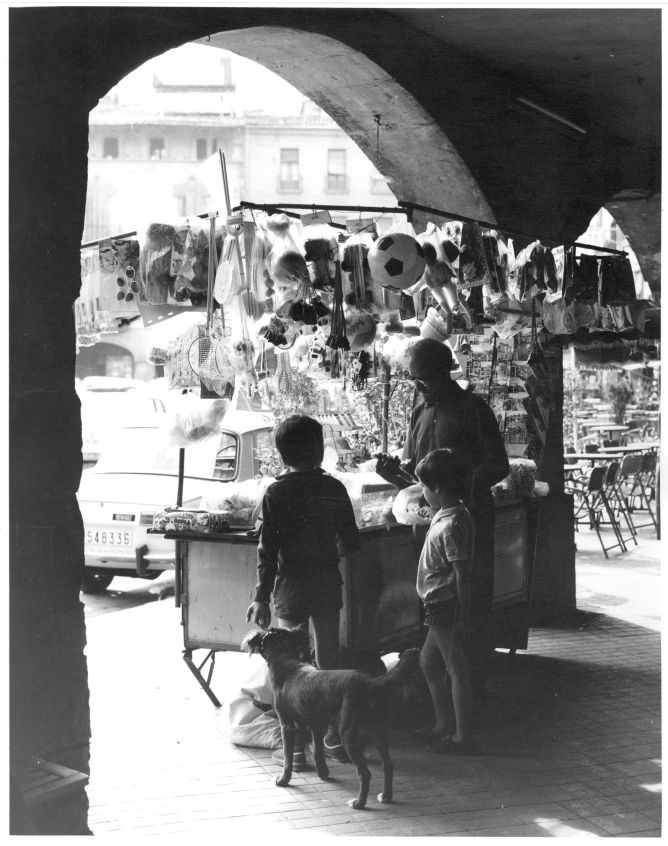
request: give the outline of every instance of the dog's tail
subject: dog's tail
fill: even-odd
[[[375,679],[376,686],[380,688],[390,688],[397,687],[407,682],[416,671],[418,666],[420,649],[416,648],[405,649],[397,663],[391,670]]]

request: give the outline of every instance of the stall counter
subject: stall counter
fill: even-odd
[[[341,648],[352,652],[393,652],[421,642],[423,635],[419,604],[415,590],[417,554],[412,527],[394,525],[361,528],[362,549],[340,560],[344,589],[340,636]],[[176,540],[177,602],[181,607],[185,649],[236,650],[251,626],[245,620],[246,609],[253,600],[256,577],[257,537],[243,531],[218,534],[196,534],[166,533],[165,537]],[[496,545],[492,628],[494,646],[514,650],[527,648],[533,555],[540,500],[498,502],[496,510]]]

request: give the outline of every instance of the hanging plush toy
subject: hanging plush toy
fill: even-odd
[[[272,278],[277,286],[276,305],[276,313],[280,315],[287,315],[291,304],[297,297],[298,290],[308,273],[304,257],[298,251],[288,251],[279,255],[271,261],[270,270]]]
[[[371,355],[365,350],[351,356],[350,363],[350,369],[352,374],[351,379],[351,386],[354,391],[359,391],[363,390],[367,387],[371,366]]]
[[[376,321],[371,313],[356,306],[347,305],[343,307],[346,323],[346,332],[350,345],[350,349],[354,351],[361,350],[373,343],[377,329],[377,325]]]
[[[336,270],[335,265],[338,260],[338,241],[334,230],[326,224],[317,223],[305,226],[305,236],[304,245],[305,257],[309,267],[313,288],[317,290],[323,290],[332,292]]]

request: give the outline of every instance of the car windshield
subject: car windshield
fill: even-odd
[[[178,476],[179,448],[168,442],[166,431],[153,427],[128,427],[119,429],[109,436],[103,447],[101,455],[94,469],[94,473],[128,473]],[[236,477],[238,461],[238,438],[230,432],[222,432],[218,435],[209,437],[191,444],[185,449],[184,470],[186,476],[212,479],[231,480]]]

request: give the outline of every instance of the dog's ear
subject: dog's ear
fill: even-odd
[[[264,633],[260,631],[251,631],[245,636],[240,645],[241,650],[251,654],[257,653],[258,652],[264,636]]]

